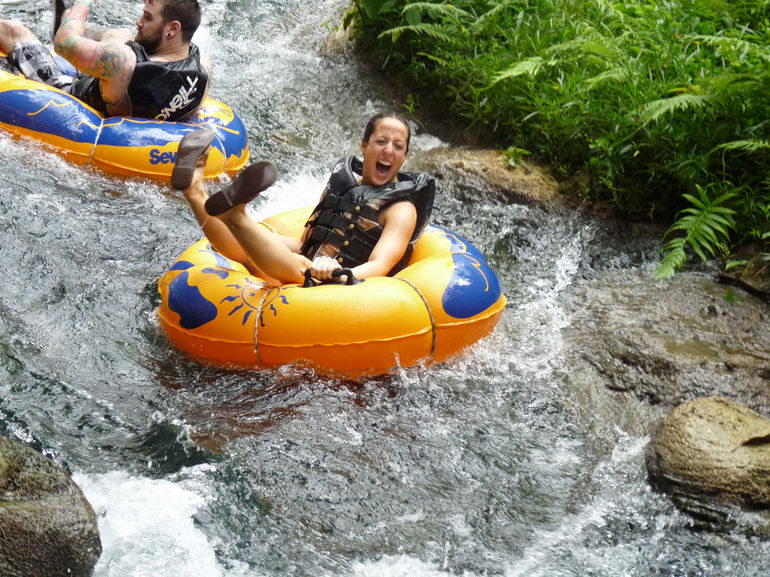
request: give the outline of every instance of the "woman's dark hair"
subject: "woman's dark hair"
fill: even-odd
[[[159,0],[162,4],[161,15],[166,23],[176,20],[180,22],[182,31],[182,37],[186,42],[190,42],[201,21],[201,9],[197,0]]]
[[[407,130],[406,152],[408,152],[411,135],[411,130],[409,125],[405,118],[398,114],[393,112],[389,112],[387,113],[380,113],[376,114],[370,118],[366,125],[363,137],[363,141],[368,142],[370,137],[374,132],[378,123],[385,118],[392,118],[404,124]]]

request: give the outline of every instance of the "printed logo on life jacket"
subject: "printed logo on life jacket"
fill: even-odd
[[[166,120],[173,114],[179,110],[183,109],[190,104],[194,102],[193,96],[196,95],[198,79],[197,77],[193,79],[188,76],[187,77],[188,86],[181,86],[178,92],[170,101],[166,107],[162,109],[160,113],[154,118],[157,120]]]

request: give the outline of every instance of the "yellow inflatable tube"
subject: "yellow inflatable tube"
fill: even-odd
[[[205,238],[190,246],[160,279],[161,304],[158,311],[161,324],[173,344],[197,359],[230,366],[262,368],[293,363],[311,367],[322,373],[350,377],[388,373],[395,368],[445,360],[494,330],[506,303],[497,278],[481,254],[464,239],[440,227],[428,226],[419,240],[409,266],[393,277],[374,277],[354,285],[330,284],[310,287],[294,284],[272,286],[248,273],[243,266],[214,252]],[[311,209],[304,208],[267,218],[262,224],[277,232],[299,236]]]

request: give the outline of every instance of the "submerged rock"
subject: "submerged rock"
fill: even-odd
[[[765,417],[726,398],[710,397],[689,402],[677,407],[668,414],[651,443],[646,456],[651,484],[670,495],[677,506],[691,515],[700,523],[712,528],[739,527],[766,537],[770,535],[770,419]]]
[[[90,577],[101,552],[101,545],[95,513],[80,489],[60,466],[23,444],[0,436],[0,576],[5,577]]]
[[[754,410],[770,413],[770,310],[762,300],[737,288],[731,298],[727,298],[725,286],[702,274],[683,272],[665,281],[653,282],[644,271],[618,271],[605,272],[595,280],[582,284],[571,296],[572,320],[564,333],[572,379],[580,378],[579,388],[596,383],[610,390],[629,394],[651,405],[661,406],[666,410],[685,402],[711,396],[728,397]]]

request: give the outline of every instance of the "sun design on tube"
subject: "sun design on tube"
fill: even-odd
[[[232,284],[226,285],[239,291],[237,295],[225,297],[221,300],[221,304],[230,302],[235,305],[227,315],[243,314],[242,325],[246,324],[254,313],[259,315],[260,326],[264,326],[264,315],[267,310],[277,317],[278,312],[276,306],[280,304],[288,305],[289,301],[281,287],[270,288],[265,292],[266,282],[254,282],[246,277],[243,283]]]

